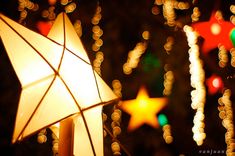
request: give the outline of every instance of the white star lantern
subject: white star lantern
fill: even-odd
[[[108,86],[93,69],[86,52],[70,21],[65,13],[60,13],[55,21],[47,37],[45,37],[26,28],[1,14],[0,15],[0,35],[10,60],[21,84],[22,88],[16,118],[14,131],[12,139],[13,143],[33,134],[38,131],[60,121],[72,116],[72,122],[73,138],[66,138],[72,141],[73,155],[103,155],[103,136],[102,113],[102,106],[108,102],[111,102],[117,99],[117,97]]]

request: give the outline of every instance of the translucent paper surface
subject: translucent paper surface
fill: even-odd
[[[10,60],[20,81],[22,86],[22,90],[20,98],[12,141],[13,143],[21,139],[72,115],[77,114],[74,122],[76,131],[74,135],[74,145],[79,145],[74,148],[76,155],[86,155],[90,153],[94,155],[103,155],[103,139],[102,118],[101,114],[102,108],[102,104],[117,98],[108,86],[93,69],[91,65],[85,50],[66,14],[62,13],[58,16],[47,37],[45,37],[26,28],[6,17],[0,14],[0,35],[5,47]]]

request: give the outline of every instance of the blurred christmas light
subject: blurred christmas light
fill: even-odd
[[[234,47],[235,45],[235,28],[233,28],[230,32],[230,39],[232,42]]]
[[[227,89],[224,92],[222,97],[218,99],[219,106],[218,107],[219,113],[219,117],[222,119],[222,123],[225,128],[226,128],[227,132],[225,134],[225,141],[227,145],[226,155],[229,156],[233,156],[235,151],[235,146],[234,131],[233,116],[233,112],[232,101],[230,100],[231,94],[231,90]]]
[[[222,69],[223,68],[227,65],[228,59],[227,51],[226,50],[224,46],[223,45],[219,45],[218,48],[219,50],[218,55],[219,61],[219,65]]]
[[[167,71],[165,68],[166,72],[164,75],[164,86],[163,95],[170,95],[171,93],[172,88],[174,81],[174,75],[173,71],[169,70]],[[167,63],[165,66],[168,65]]]
[[[48,0],[48,2],[50,5],[54,5],[55,4],[57,0]]]
[[[71,3],[66,6],[65,7],[65,11],[66,13],[70,13],[74,11],[76,8],[76,3],[72,2],[74,3]]]
[[[37,139],[38,143],[40,143],[41,144],[46,142],[47,140],[47,135],[46,137],[47,132],[46,129],[41,130],[38,134]]]
[[[159,5],[163,5],[163,15],[164,17],[167,21],[167,25],[170,26],[175,26],[176,24],[175,18],[176,18],[175,10],[173,9],[177,9],[184,10],[189,8],[189,3],[185,2],[179,2],[175,0],[155,0],[154,4]]]
[[[169,144],[173,142],[173,138],[171,134],[171,126],[169,124],[165,124],[167,125],[164,125],[162,129],[163,129],[163,137],[166,143]]]
[[[194,89],[191,93],[191,98],[192,102],[191,107],[196,110],[196,114],[195,114],[193,122],[194,122],[194,125],[192,129],[193,133],[194,133],[193,138],[196,142],[198,146],[202,145],[206,135],[204,132],[204,106],[205,102],[206,92],[204,84],[205,78],[205,73],[203,69],[203,66],[202,61],[199,57],[199,47],[197,44],[197,32],[193,31],[192,27],[186,25],[185,27],[184,25],[184,30],[186,34],[188,42],[188,44],[190,48],[188,52],[189,54],[190,67],[191,81],[191,85]]]
[[[128,75],[132,73],[132,69],[137,67],[140,60],[140,58],[145,51],[147,47],[147,43],[145,40],[144,42],[140,42],[136,44],[135,48],[133,50],[129,51],[127,61],[125,64],[124,62],[123,69],[124,74]]]
[[[217,93],[217,92],[222,90],[224,85],[223,86],[223,82],[221,78],[222,77],[220,77],[216,75],[212,75],[211,77],[206,80],[206,83],[208,87],[208,91],[210,95],[211,93],[211,95]]]
[[[151,11],[153,15],[157,15],[161,12],[160,11],[157,5],[154,5],[151,10]]]
[[[167,54],[169,54],[172,49],[174,42],[174,38],[172,36],[169,36],[168,38],[167,36],[167,40],[165,44],[164,43],[164,48]]]
[[[79,37],[83,36],[82,35],[82,28],[81,21],[80,20],[76,20],[74,24],[74,26],[75,30]]]
[[[148,40],[150,36],[150,35],[149,31],[144,31],[142,34],[143,39]]]
[[[51,6],[47,9],[49,10],[43,10],[42,13],[42,17],[47,19],[51,21],[53,21],[54,20],[56,16],[55,11],[54,13],[55,7],[53,6]]]
[[[193,14],[191,16],[192,22],[194,22],[198,21],[201,14],[199,8],[198,7],[194,7],[193,12]]]
[[[37,11],[39,9],[39,5],[36,3],[32,2],[29,0],[18,0],[18,11],[20,11],[20,14],[19,23],[23,23],[24,19],[26,19],[27,15],[28,15],[28,11]]]
[[[230,7],[230,11],[234,14],[235,14],[235,5],[231,5]]]
[[[61,5],[67,5],[68,4],[68,0],[62,0],[60,1]]]
[[[167,124],[168,124],[168,120],[166,115],[164,114],[159,114],[158,117],[158,121],[161,127],[162,125],[162,127]]]
[[[167,95],[167,96],[171,94],[171,90],[174,82],[174,76],[173,72],[169,69],[170,64],[165,63],[167,64],[164,65],[164,69],[166,73],[164,75],[164,84],[163,82],[164,86],[163,95]],[[167,37],[167,40],[164,46],[164,48],[167,54],[169,55],[171,50],[172,50],[174,42],[174,38],[172,36],[168,36],[170,37]]]
[[[102,8],[101,10],[101,6],[98,5],[96,9],[96,11],[91,21],[91,22],[93,25],[92,31],[93,33],[92,38],[94,39],[94,43],[92,45],[92,49],[94,52],[98,52],[96,54],[96,56],[93,62],[93,66],[95,71],[100,75],[101,75],[101,69],[100,67],[104,59],[104,55],[103,52],[99,51],[101,46],[103,45],[103,41],[100,37],[103,35],[103,31],[98,24],[99,24],[100,21],[102,16],[101,14]]]
[[[53,156],[57,156],[58,155],[59,147],[59,133],[60,123],[59,122],[49,127],[52,132],[52,137],[53,141],[52,142],[52,146]]]
[[[230,50],[231,58],[231,66],[234,67],[235,67],[235,48],[233,48]]]
[[[118,135],[120,135],[122,130],[121,131],[120,122],[121,124],[122,111],[117,107],[119,106],[121,102],[119,102],[119,103],[113,106],[113,113],[111,115],[112,122],[111,124],[113,135],[112,133],[113,137],[112,142],[113,142],[111,146],[112,150],[114,155],[121,155],[120,149],[120,145],[119,142],[114,141],[117,140]],[[119,97],[121,98],[122,96],[122,85],[120,81],[116,79],[112,81],[113,92]]]
[[[144,71],[148,72],[156,68],[160,67],[160,60],[155,56],[151,53],[148,52],[144,58],[142,60],[142,66],[144,70]]]

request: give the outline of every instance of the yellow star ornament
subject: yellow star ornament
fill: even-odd
[[[146,88],[142,86],[139,91],[136,99],[132,100],[123,101],[123,102],[120,107],[121,107],[121,109],[131,115],[130,122],[129,120],[128,130],[131,131],[132,131],[138,128],[144,124],[147,124],[155,128],[157,128],[159,125],[156,115],[159,112],[166,106],[167,102],[167,98],[150,98],[148,95]]]

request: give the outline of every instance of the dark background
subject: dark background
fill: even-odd
[[[162,97],[163,86],[164,64],[170,64],[170,69],[174,72],[175,80],[168,104],[161,112],[167,115],[171,127],[174,140],[172,144],[166,144],[162,136],[163,132],[161,127],[154,129],[146,125],[132,132],[127,132],[127,127],[130,116],[123,112],[121,127],[122,132],[118,139],[127,149],[133,156],[177,156],[181,154],[188,156],[198,156],[200,150],[226,150],[225,135],[226,130],[222,125],[219,115],[217,99],[222,96],[221,92],[211,95],[207,94],[205,108],[205,132],[207,136],[202,146],[198,147],[192,138],[193,119],[195,112],[191,107],[191,99],[190,93],[192,89],[190,83],[188,47],[185,32],[180,28],[170,27],[165,24],[165,20],[162,13],[162,6],[158,6],[161,12],[158,16],[151,13],[154,2],[153,0],[140,0],[136,1],[128,0],[100,0],[99,3],[102,9],[102,18],[99,24],[104,33],[102,37],[104,43],[101,49],[104,53],[104,61],[101,67],[103,80],[104,79],[110,87],[112,80],[117,79],[122,83],[122,100],[134,99],[141,85],[145,85],[151,97]],[[0,149],[1,155],[26,156],[30,156],[34,155],[41,156],[47,156],[52,155],[52,147],[50,131],[48,128],[48,141],[42,145],[37,142],[37,134],[21,142],[14,145],[10,144],[20,92],[20,84],[9,61],[1,41],[0,44]],[[83,34],[81,38],[92,62],[95,57],[95,53],[90,49],[93,42],[91,18],[93,17],[98,1],[73,0],[77,5],[76,10],[68,15],[72,22],[79,18],[82,22]],[[195,6],[199,7],[201,14],[200,21],[208,21],[215,6],[222,11],[224,19],[228,21],[231,14],[229,8],[231,4],[235,4],[232,0],[221,1],[199,0],[193,4],[189,0],[190,8],[186,10],[176,10],[176,20],[182,23],[182,25],[191,24],[191,17],[192,11]],[[212,49],[208,55],[201,54],[201,58],[204,62],[204,66],[206,78],[209,78],[212,74],[216,74],[222,77],[225,87],[230,89],[232,93],[231,99],[234,106],[235,98],[235,77],[234,68],[229,64],[224,68],[218,67],[218,59],[217,55],[218,49]],[[133,49],[138,42],[142,41],[141,35],[144,30],[149,30],[151,36],[148,42],[148,47],[145,53],[141,57],[139,65],[131,75],[124,75],[122,69],[122,65],[126,62],[128,52]],[[37,12],[30,11],[25,21],[25,26],[37,32],[36,22],[40,20],[46,20],[41,17],[42,10],[48,9],[49,5],[46,0],[37,1],[33,0],[40,5]],[[19,20],[18,1],[14,0],[0,0],[0,12],[16,21]],[[159,60],[160,64],[156,67],[150,67],[146,70],[144,61],[148,54]],[[170,55],[165,54],[164,45],[168,36],[174,36],[174,44]],[[111,148],[111,137],[107,136],[104,143],[105,149],[105,155],[112,155]],[[106,106],[103,111],[110,117],[112,106]],[[63,11],[63,7],[58,3],[56,3],[56,13]],[[201,37],[199,45],[204,41]],[[126,155],[123,151],[121,155]],[[109,120],[106,124],[109,126]],[[209,154],[200,154],[203,155],[211,155]]]

